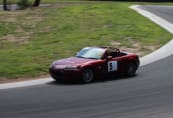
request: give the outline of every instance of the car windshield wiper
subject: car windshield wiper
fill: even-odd
[[[86,58],[81,56],[76,56],[74,57],[84,58]]]
[[[97,59],[99,58],[90,57],[86,57],[89,59]]]
[[[89,59],[97,59],[99,58],[89,57],[76,56],[76,57]]]

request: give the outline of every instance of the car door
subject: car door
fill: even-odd
[[[118,71],[119,67],[119,60],[118,62],[117,58],[113,58],[109,60],[108,59],[106,66],[107,64],[107,73],[110,75],[114,74]]]

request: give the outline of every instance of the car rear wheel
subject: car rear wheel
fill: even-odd
[[[127,67],[126,74],[126,76],[130,77],[135,76],[135,75],[137,68],[136,64],[132,62],[130,62]]]
[[[82,82],[84,83],[88,83],[92,82],[94,78],[94,74],[92,70],[93,69],[86,68],[88,69],[83,70],[82,75]]]

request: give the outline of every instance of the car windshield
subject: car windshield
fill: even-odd
[[[86,58],[95,59],[101,59],[101,58],[103,55],[105,51],[104,49],[95,47],[85,47],[87,48],[83,48],[82,50],[77,53],[76,57]]]

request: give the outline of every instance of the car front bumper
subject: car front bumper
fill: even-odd
[[[81,78],[82,74],[81,75],[81,70],[77,69],[70,70],[62,69],[55,69],[51,68],[50,67],[49,72],[52,78],[54,78],[56,80],[74,80],[75,79],[76,80]]]

